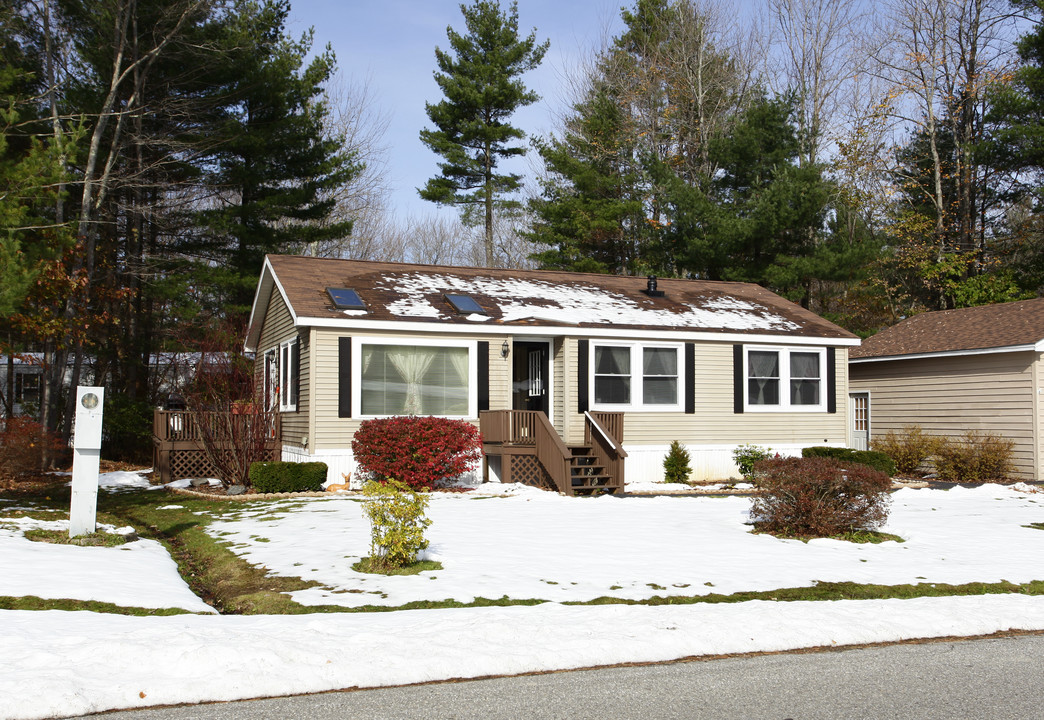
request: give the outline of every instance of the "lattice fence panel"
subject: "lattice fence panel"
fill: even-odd
[[[511,455],[511,477],[513,481],[546,489],[556,489],[551,478],[535,455]]]
[[[165,482],[178,479],[216,477],[216,472],[203,450],[172,450],[170,454],[170,479],[164,479]],[[267,457],[262,459],[268,461],[280,460],[275,449],[269,451]]]

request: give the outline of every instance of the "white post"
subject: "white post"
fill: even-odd
[[[96,516],[103,408],[104,387],[77,387],[76,415],[73,438],[73,465],[69,536],[73,537],[94,532],[96,528]]]

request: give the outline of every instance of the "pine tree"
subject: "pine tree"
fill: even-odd
[[[465,220],[484,217],[486,264],[493,260],[494,211],[499,207],[517,207],[517,202],[505,197],[520,188],[520,174],[496,172],[501,160],[525,155],[525,147],[512,143],[525,137],[525,132],[507,123],[507,119],[518,109],[536,102],[540,97],[525,87],[518,76],[540,65],[550,43],[537,44],[535,30],[523,39],[519,37],[517,3],[513,1],[506,15],[496,0],[478,0],[472,6],[461,5],[467,30],[463,35],[448,27],[449,52],[436,48],[435,54],[439,70],[434,76],[446,99],[436,104],[426,104],[426,111],[435,128],[421,130],[420,139],[444,160],[439,163],[440,175],[430,179],[419,193],[423,199],[438,203],[462,206]]]
[[[676,483],[687,483],[692,471],[690,467],[691,456],[687,449],[682,446],[679,441],[673,440],[663,462],[665,482]]]
[[[197,219],[206,229],[202,254],[214,263],[215,280],[224,288],[224,300],[233,314],[247,313],[265,253],[301,251],[314,244],[350,234],[352,221],[326,222],[334,208],[334,199],[324,192],[350,181],[361,168],[342,147],[341,138],[328,136],[323,125],[329,111],[323,88],[336,69],[335,57],[329,47],[304,63],[312,48],[311,31],[296,40],[287,35],[286,24],[290,7],[286,0],[240,0],[222,38],[228,47],[220,98],[223,116],[217,122],[217,137],[210,155],[213,169],[205,180],[211,186],[223,189],[221,202],[200,212]]]

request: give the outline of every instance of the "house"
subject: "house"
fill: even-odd
[[[1013,461],[1018,475],[1031,480],[1042,476],[1041,426],[1044,419],[1044,369],[1041,354],[1044,350],[1044,299],[1030,300],[918,314],[876,334],[850,353],[851,412],[857,415],[853,441],[858,444],[908,424],[919,424],[926,433],[942,436],[960,436],[970,430],[992,433],[1015,442]]]
[[[854,335],[756,284],[628,277],[561,272],[449,267],[271,255],[266,258],[255,295],[245,347],[256,354],[258,375],[269,403],[281,413],[283,459],[326,461],[331,482],[354,470],[350,440],[362,419],[413,413],[463,418],[481,424],[488,463],[483,470],[500,479],[545,483],[572,495],[572,487],[620,488],[624,477],[662,479],[662,461],[672,439],[689,447],[697,480],[738,476],[731,454],[736,445],[754,443],[792,454],[809,445],[847,446],[847,350],[860,342]]]

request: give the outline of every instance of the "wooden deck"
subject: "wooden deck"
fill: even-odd
[[[480,424],[486,457],[498,458],[502,482],[519,482],[558,491],[570,496],[620,492],[624,486],[624,459],[627,455],[622,446],[624,416],[620,413],[586,413],[584,445],[569,446],[565,444],[544,413],[537,411],[509,410],[495,410],[480,412]]]
[[[215,472],[202,448],[196,414],[185,410],[158,410],[154,411],[153,468],[163,483],[185,478],[215,477]],[[266,447],[272,461],[281,458],[281,422],[277,412],[273,417],[272,438]],[[249,422],[250,415],[228,415],[230,422]]]

